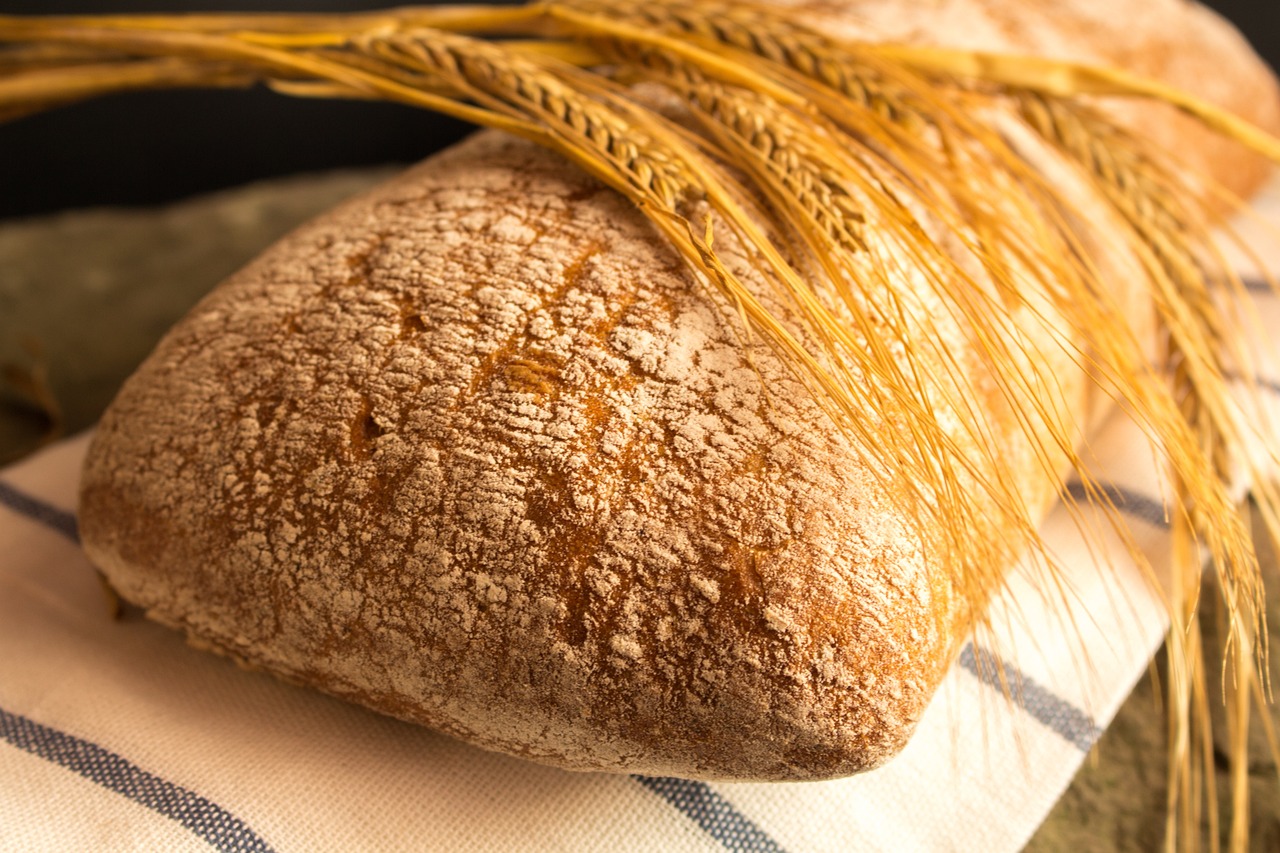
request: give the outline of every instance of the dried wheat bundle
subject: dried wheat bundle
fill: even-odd
[[[1032,441],[1035,463],[1066,502],[1073,479],[1098,506],[1111,506],[1086,469],[1087,418],[1066,410],[1058,379],[1031,340],[1055,336],[1077,365],[1146,431],[1171,472],[1177,564],[1168,589],[1171,735],[1170,838],[1194,844],[1200,773],[1213,773],[1195,619],[1202,553],[1218,575],[1231,622],[1232,697],[1238,722],[1266,695],[1263,592],[1252,542],[1231,488],[1239,476],[1250,482],[1271,536],[1280,538],[1280,492],[1232,450],[1251,440],[1261,403],[1237,392],[1254,384],[1250,356],[1238,344],[1224,301],[1243,290],[1210,237],[1228,197],[1108,117],[1099,95],[1171,104],[1220,134],[1280,162],[1280,142],[1187,94],[1116,71],[1042,59],[842,41],[802,26],[783,10],[731,2],[550,0],[516,8],[467,6],[347,15],[241,15],[33,18],[0,17],[0,118],[8,119],[109,92],[162,87],[235,87],[264,84],[292,96],[391,99],[513,133],[558,152],[633,202],[694,272],[738,314],[741,336],[766,342],[866,456],[861,461],[921,537],[930,561],[960,593],[965,625],[980,630],[984,605],[1019,555],[1039,552],[1050,593],[1061,572],[1036,535],[1046,496],[1023,494],[985,413],[968,397],[966,371],[944,328],[960,324],[1011,418]],[[1071,165],[1111,210],[1155,310],[1155,336],[1113,292],[1071,223],[1080,213],[1035,166],[1047,149]],[[730,244],[770,286],[768,299],[748,287],[722,247]],[[1234,757],[1237,799],[1245,795],[1242,724]],[[1243,846],[1245,803],[1237,801],[1233,839]],[[904,276],[903,259],[910,259],[912,290],[893,285]]]

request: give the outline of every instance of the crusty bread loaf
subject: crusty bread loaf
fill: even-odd
[[[922,559],[919,537],[859,461],[864,458],[767,347],[745,345],[730,311],[696,282],[629,203],[546,151],[487,131],[296,232],[209,296],[167,336],[105,415],[86,462],[80,519],[86,549],[120,593],[200,644],[276,674],[493,748],[563,766],[714,778],[803,779],[845,775],[880,763],[902,746],[972,622],[968,602]],[[929,4],[843,0],[800,4],[803,15],[842,32],[1103,60],[1158,74],[1268,125],[1280,115],[1271,78],[1227,27],[1185,2],[1071,0],[1046,8],[1028,0],[952,0]],[[975,357],[967,390],[988,413],[1030,505],[1047,505],[1055,485]],[[1262,173],[1236,154],[1226,169],[1211,144],[1156,108],[1141,108],[1131,119],[1242,192]],[[1090,387],[1067,353],[1048,344],[1038,356],[1060,373],[1067,406],[1084,407]],[[1106,258],[1105,213],[1088,243]]]

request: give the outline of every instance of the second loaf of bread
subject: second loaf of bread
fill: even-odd
[[[202,645],[287,678],[495,749],[567,767],[715,778],[800,779],[840,776],[879,764],[902,746],[968,629],[971,615],[948,582],[921,557],[919,537],[858,461],[864,458],[767,348],[746,346],[730,312],[697,283],[629,203],[548,152],[487,131],[298,231],[212,293],[167,336],[104,416],[85,469],[81,514],[84,546],[120,593]],[[1032,3],[952,1],[924,25],[891,2],[828,3],[801,10],[850,34],[961,41],[988,48],[1127,60],[1140,71],[1176,76],[1169,52],[1185,52],[1231,79],[1207,94],[1269,122],[1275,116],[1273,84],[1236,36],[1195,7],[1167,1],[1139,27],[1091,27],[1103,3],[1056,3],[1052,24]],[[975,364],[970,382],[976,405],[988,407],[1030,504],[1045,505],[1054,487]],[[1045,345],[1069,398],[1083,407],[1089,390],[1067,353]],[[1245,189],[1257,177],[1243,166],[1216,175]],[[1181,133],[1166,115],[1153,134]],[[1111,16],[1142,4],[1107,2]]]

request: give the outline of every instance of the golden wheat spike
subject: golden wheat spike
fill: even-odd
[[[1009,309],[1043,302],[1060,314],[1079,365],[1104,384],[1165,449],[1175,474],[1179,502],[1173,517],[1180,572],[1171,601],[1171,779],[1169,838],[1189,842],[1197,797],[1193,753],[1205,754],[1204,688],[1192,602],[1184,585],[1197,576],[1201,545],[1211,554],[1233,622],[1233,658],[1242,669],[1265,635],[1255,555],[1228,493],[1226,448],[1240,437],[1224,379],[1236,356],[1205,280],[1215,277],[1206,217],[1182,202],[1185,188],[1102,115],[1079,105],[1079,94],[1145,97],[1172,104],[1220,132],[1280,161],[1280,143],[1186,94],[1115,71],[1031,58],[835,41],[797,25],[778,10],[725,2],[552,0],[527,6],[408,9],[344,16],[232,15],[0,19],[0,119],[118,90],[182,86],[243,86],[260,81],[293,95],[389,98],[513,132],[556,150],[635,202],[705,282],[721,291],[751,331],[770,343],[862,447],[877,447],[914,476],[900,491],[901,502],[976,611],[1000,581],[1002,568],[1023,548],[1038,548],[1034,518],[1002,468],[984,421],[957,387],[963,368],[911,332],[933,328],[892,292],[893,269],[880,251],[887,244],[911,260],[935,303],[972,330],[973,343],[1022,428],[1044,436],[1034,449],[1046,470],[1079,465],[1073,432],[1055,422],[1054,386],[1019,346]],[[1062,202],[999,131],[970,115],[1014,109],[1041,137],[1078,164],[1131,229],[1124,237],[1142,263],[1168,344],[1171,385],[1147,363],[1142,345],[1082,252]],[[700,122],[702,136],[693,138],[608,78],[572,67],[614,61],[616,78],[655,81],[681,97]],[[736,239],[797,320],[776,316],[723,262],[716,246]],[[982,273],[976,275],[927,233],[934,228],[960,244]],[[1002,541],[974,541],[957,520],[1014,532]],[[1261,486],[1262,516],[1280,530],[1280,494]],[[529,40],[489,44],[462,34],[493,33]],[[1245,707],[1258,682],[1242,676],[1236,708]],[[867,410],[895,429],[873,434],[860,415]],[[923,219],[901,200],[912,194],[930,209]],[[725,166],[745,174],[743,187]],[[943,412],[959,425],[940,426]]]

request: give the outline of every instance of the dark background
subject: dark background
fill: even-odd
[[[464,124],[426,112],[389,104],[305,100],[252,91],[180,91],[113,96],[0,125],[0,218],[36,214],[65,208],[107,204],[152,204],[273,175],[304,172],[344,165],[414,161],[468,132]],[[223,2],[216,0],[117,0],[110,2],[63,0],[0,0],[0,13],[13,14],[202,10],[255,11],[310,11],[371,9],[394,4],[394,0]],[[1209,0],[1208,4],[1232,19],[1274,68],[1280,68],[1280,0]]]

